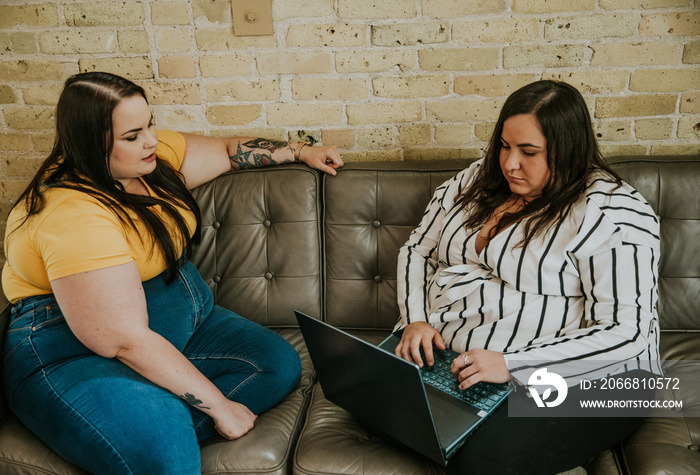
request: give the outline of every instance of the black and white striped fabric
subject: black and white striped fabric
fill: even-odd
[[[464,209],[454,205],[455,199],[473,179],[480,165],[479,161],[438,187],[421,221],[399,253],[397,287],[401,317],[397,330],[414,321],[427,321],[439,330],[447,346],[458,352],[479,348],[504,352],[509,369],[516,379],[525,383],[529,374],[542,365],[566,378],[568,383],[642,367],[658,374],[658,320],[656,305],[658,294],[659,220],[641,195],[627,184],[620,187],[603,179],[603,174],[593,177],[587,190],[563,222],[522,246],[523,221],[512,225],[493,238],[478,256],[474,243],[479,229],[464,229]]]

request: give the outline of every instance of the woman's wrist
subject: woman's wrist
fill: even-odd
[[[298,162],[296,163],[302,162],[301,158],[301,154],[304,148],[308,146],[311,146],[311,143],[307,142],[299,142],[295,144],[294,149],[294,162]]]

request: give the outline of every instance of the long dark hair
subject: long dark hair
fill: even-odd
[[[597,170],[605,172],[608,180],[621,186],[621,179],[605,162],[600,152],[592,127],[589,111],[583,98],[577,89],[567,83],[548,80],[541,80],[522,87],[507,98],[501,111],[485,154],[484,160],[474,182],[457,197],[456,203],[470,209],[464,226],[472,229],[483,225],[497,208],[511,198],[512,194],[508,183],[501,170],[499,158],[502,146],[501,138],[505,121],[512,116],[531,113],[537,120],[546,141],[547,164],[550,171],[550,182],[543,188],[541,196],[529,202],[518,212],[505,214],[494,229],[496,233],[513,223],[527,217],[532,218],[524,221],[524,238],[520,244],[526,245],[533,237],[565,219],[572,206],[586,190],[589,177]]]
[[[43,209],[46,203],[45,191],[49,188],[68,188],[89,194],[110,209],[124,225],[136,227],[127,210],[132,211],[145,226],[149,233],[153,252],[158,248],[165,260],[170,274],[168,281],[174,281],[178,267],[179,249],[189,252],[192,244],[196,244],[200,239],[201,216],[198,205],[187,189],[180,174],[166,162],[157,158],[155,171],[143,177],[158,197],[143,196],[127,193],[122,184],[112,176],[109,164],[114,142],[112,113],[121,100],[139,95],[147,100],[143,88],[120,76],[102,72],[89,72],[72,76],[66,81],[56,108],[56,133],[53,149],[13,207],[23,202],[28,213],[18,227]],[[191,238],[186,222],[174,205],[182,206],[194,214],[197,224],[195,232]],[[175,227],[175,233],[149,208],[158,204]]]

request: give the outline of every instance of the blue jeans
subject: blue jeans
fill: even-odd
[[[5,344],[4,385],[12,412],[35,434],[62,457],[94,473],[105,474],[197,474],[201,472],[200,453],[198,443],[216,434],[212,418],[185,403],[177,396],[145,379],[118,360],[101,357],[88,349],[71,333],[53,294],[24,298],[14,306]],[[301,370],[299,356],[292,346],[274,332],[213,304],[212,293],[192,263],[184,262],[176,282],[165,285],[166,273],[143,283],[148,306],[149,327],[167,339],[179,350],[230,399],[246,405],[253,413],[260,414],[278,403],[297,385]]]

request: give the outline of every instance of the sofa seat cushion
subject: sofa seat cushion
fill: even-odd
[[[417,475],[444,474],[443,468],[410,449],[389,443],[382,437],[369,431],[355,418],[347,412],[325,399],[321,386],[316,384],[304,427],[298,443],[294,460],[294,473],[307,475],[328,474],[386,474]]]
[[[682,401],[683,407],[676,417],[661,417],[652,415],[635,434],[622,444],[621,451],[623,461],[630,473],[639,474],[680,473],[697,473],[700,466],[700,394],[698,390],[700,386],[700,332],[662,332],[660,347],[662,360],[666,362],[664,377],[679,378],[678,388],[673,390],[657,390],[656,396],[657,400],[671,400]]]

